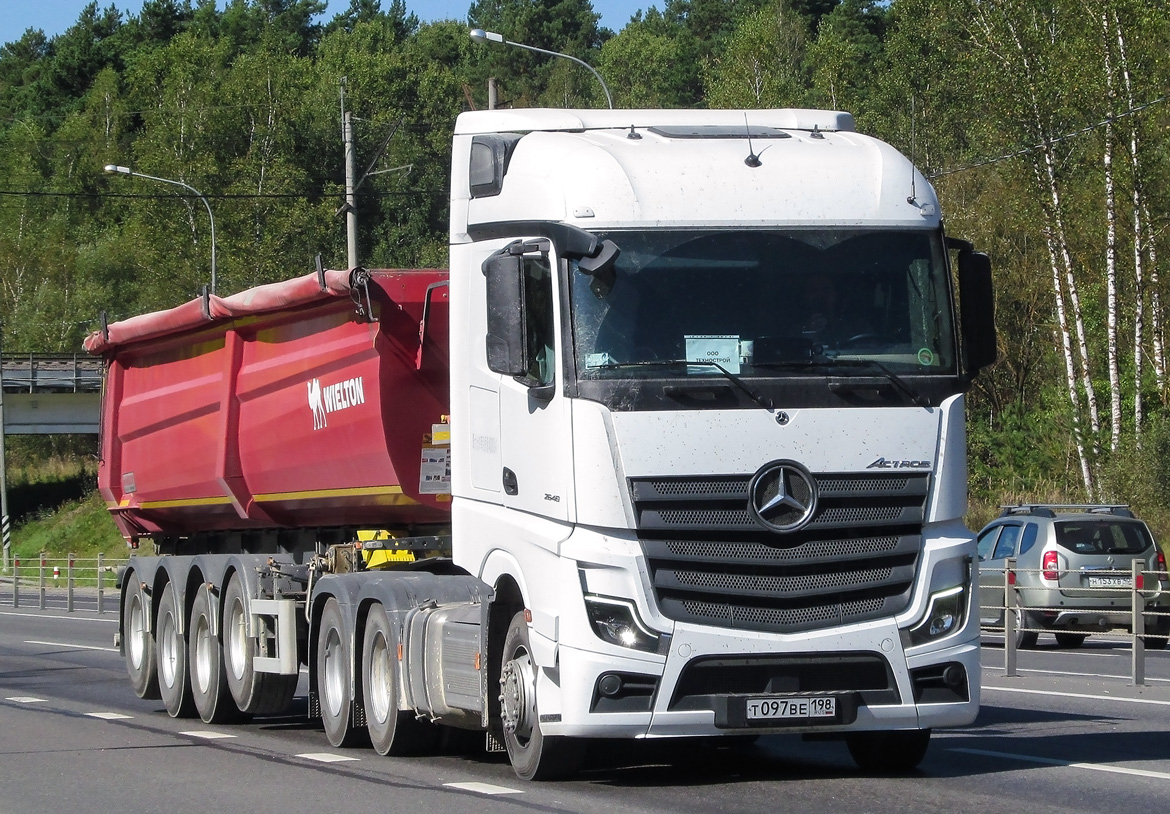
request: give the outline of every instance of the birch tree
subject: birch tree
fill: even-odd
[[[1067,117],[1062,114],[1059,90],[1052,87],[1059,77],[1067,76],[1072,64],[1054,60],[1069,23],[1067,10],[1057,2],[1041,9],[1020,0],[993,2],[969,0],[962,7],[976,53],[984,60],[985,82],[998,82],[1006,124],[1037,147],[1027,157],[1036,186],[1044,201],[1043,233],[1048,250],[1059,341],[1063,354],[1074,441],[1084,488],[1091,498],[1097,493],[1094,463],[1099,457],[1097,439],[1101,428],[1077,272],[1070,243],[1061,182],[1061,157],[1057,152],[1058,138],[1070,128]],[[1083,427],[1087,416],[1088,438]]]

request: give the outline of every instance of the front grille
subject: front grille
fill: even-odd
[[[921,549],[929,473],[817,474],[818,507],[809,523],[797,532],[776,533],[756,523],[748,505],[750,476],[630,479],[640,541],[650,569],[656,598],[662,614],[675,620],[731,628],[787,632],[803,631],[888,616],[902,611],[908,604]]]

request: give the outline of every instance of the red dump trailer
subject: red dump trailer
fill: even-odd
[[[450,495],[428,487],[421,448],[449,406],[446,272],[437,270],[371,271],[310,274],[224,298],[213,296],[111,325],[90,337],[85,348],[108,358],[105,400],[118,408],[103,410],[100,489],[121,531],[132,544],[145,534],[154,538],[229,530],[375,525],[405,526],[446,521]]]

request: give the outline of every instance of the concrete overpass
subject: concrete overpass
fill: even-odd
[[[98,434],[99,418],[103,365],[103,360],[84,354],[60,354],[30,353],[0,355],[0,406],[3,416],[3,433],[7,435],[38,434]]]
[[[0,537],[3,553],[3,571],[7,573],[11,543],[11,529],[8,509],[4,439],[6,435],[57,434],[98,434],[103,367],[103,360],[83,354],[30,354],[0,354]]]

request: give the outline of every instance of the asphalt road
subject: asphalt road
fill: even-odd
[[[970,728],[937,732],[921,769],[904,777],[865,776],[855,769],[843,744],[770,736],[746,748],[714,748],[699,744],[615,743],[594,749],[584,771],[572,782],[537,784],[520,782],[502,757],[470,753],[424,758],[381,758],[369,749],[332,749],[317,725],[306,721],[303,685],[292,714],[239,726],[208,727],[196,719],[170,719],[159,702],[138,700],[129,688],[121,658],[112,646],[115,614],[0,607],[0,814],[51,812],[300,812],[313,810],[379,812],[592,812],[602,813],[815,812],[1105,812],[1162,809],[1170,791],[1170,652],[1149,655],[1146,687],[1129,686],[1130,653],[1121,642],[1090,639],[1080,651],[1062,651],[1050,644],[1019,655],[1020,676],[1004,678],[1002,644],[989,636],[984,648],[983,703],[980,719]]]

